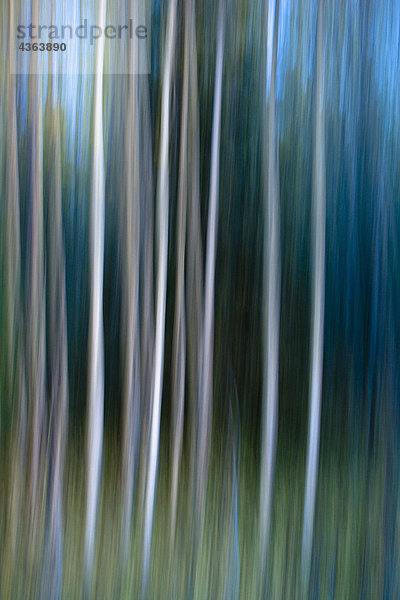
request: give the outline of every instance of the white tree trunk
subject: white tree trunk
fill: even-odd
[[[280,302],[281,284],[280,229],[279,188],[279,159],[276,129],[276,81],[279,9],[279,0],[276,0],[273,39],[268,116],[266,108],[264,108],[264,194],[265,217],[264,230],[264,281],[263,288],[264,332],[264,367],[263,390],[262,446],[260,496],[260,555],[262,564],[265,560],[270,532],[273,492],[273,485],[276,457],[278,411],[279,357]],[[266,21],[263,26],[268,30]],[[268,70],[265,64],[265,75]],[[267,93],[264,87],[263,94]]]
[[[326,210],[325,169],[325,133],[324,92],[324,0],[319,0],[318,6],[316,48],[315,121],[313,167],[312,216],[312,265],[313,288],[312,311],[312,325],[309,421],[308,444],[302,546],[302,574],[304,591],[307,593],[311,564],[313,530],[319,454],[321,402],[323,363],[324,316],[325,290],[325,214]]]
[[[141,214],[140,243],[141,260],[140,265],[140,343],[141,407],[140,416],[141,420],[140,443],[140,465],[138,485],[139,496],[138,500],[139,512],[143,515],[146,490],[147,471],[150,442],[151,397],[154,354],[154,268],[153,264],[154,250],[154,195],[152,134],[148,78],[141,78],[140,83],[139,104],[140,110],[139,129],[141,169],[140,186],[140,210]]]
[[[51,575],[47,584],[50,597],[60,597],[61,591],[62,565],[62,502],[64,467],[68,425],[68,364],[67,319],[65,276],[65,256],[62,221],[62,188],[60,127],[56,91],[53,86],[53,96],[50,107],[51,123],[51,173],[49,211],[49,220],[51,224],[49,231],[50,242],[49,263],[49,353],[51,358],[50,377],[51,410],[50,433],[50,490],[49,547],[50,555],[49,571]]]
[[[14,405],[12,412],[13,417],[12,430],[12,492],[9,517],[13,554],[16,550],[17,532],[20,519],[21,503],[24,493],[24,478],[26,435],[26,393],[24,343],[22,331],[21,280],[21,259],[20,214],[17,126],[15,76],[10,74],[15,71],[15,48],[12,33],[15,29],[14,6],[10,1],[9,6],[9,59],[7,123],[6,192],[5,204],[6,234],[6,270],[7,274],[6,285],[7,343],[7,384],[8,394]]]
[[[137,452],[139,443],[140,409],[140,345],[139,316],[139,264],[140,242],[140,224],[139,147],[139,82],[137,76],[133,74],[128,77],[127,112],[125,135],[125,204],[122,217],[122,237],[124,244],[123,313],[123,350],[124,362],[123,385],[123,415],[122,419],[123,435],[123,461],[122,468],[123,504],[123,551],[126,560],[131,530],[133,498],[133,490],[137,465]],[[137,57],[132,43],[131,64],[131,74],[135,73]],[[133,3],[131,3],[131,14],[135,15]]]
[[[172,392],[173,406],[173,418],[171,435],[172,439],[172,460],[170,534],[171,554],[173,550],[175,535],[179,472],[181,456],[184,416],[186,356],[185,273],[186,249],[186,227],[188,180],[188,166],[187,162],[188,142],[189,74],[189,37],[190,1],[185,5],[184,28],[184,62],[183,73],[182,108],[178,194],[177,241],[176,255],[177,265],[175,307],[175,316],[173,340],[173,388]]]
[[[43,209],[43,138],[42,93],[41,78],[36,75],[31,76],[31,93],[29,97],[29,117],[31,129],[31,143],[30,220],[31,224],[30,233],[30,253],[29,288],[30,298],[27,310],[28,314],[28,390],[31,438],[30,451],[30,488],[31,510],[31,526],[36,522],[35,517],[38,509],[37,502],[37,496],[40,472],[40,456],[42,441],[42,435],[45,428],[45,348],[46,341],[45,330],[45,291]],[[39,2],[35,0],[32,7],[32,22],[38,22],[39,10]],[[33,56],[31,65],[34,74],[36,70],[37,56]]]
[[[93,566],[97,508],[100,482],[102,455],[104,399],[104,343],[103,320],[103,285],[104,251],[105,177],[103,138],[103,82],[104,38],[102,35],[96,42],[96,69],[94,89],[94,145],[90,216],[90,266],[91,272],[89,338],[87,448],[87,470],[88,474],[85,543],[85,568],[87,580],[89,582]],[[104,30],[106,15],[106,0],[99,0],[98,24]]]
[[[211,438],[213,398],[213,365],[214,343],[214,305],[215,271],[218,223],[219,194],[220,146],[223,60],[224,56],[224,36],[225,24],[224,3],[220,1],[217,31],[217,41],[212,132],[210,190],[209,199],[206,260],[204,300],[204,320],[202,365],[200,386],[198,434],[198,473],[196,491],[196,500],[197,506],[196,515],[199,525],[199,551],[201,552],[203,533],[206,498],[208,476],[209,454]]]
[[[189,58],[189,101],[188,161],[187,250],[186,273],[187,337],[187,357],[188,379],[190,447],[189,465],[190,475],[189,498],[188,504],[189,510],[193,510],[196,479],[196,462],[197,458],[196,447],[197,443],[196,436],[197,419],[199,412],[202,352],[203,312],[203,262],[202,239],[200,209],[200,160],[199,107],[197,73],[196,27],[195,20],[194,0],[189,0],[190,11]]]
[[[142,572],[142,586],[147,589],[150,563],[152,531],[158,460],[163,372],[166,297],[167,279],[168,227],[169,201],[169,162],[168,158],[169,142],[169,119],[172,73],[175,45],[176,11],[176,0],[170,0],[168,11],[164,69],[162,89],[160,150],[158,170],[157,195],[157,272],[156,295],[156,323],[153,374],[150,432],[150,442],[145,504],[144,538]]]

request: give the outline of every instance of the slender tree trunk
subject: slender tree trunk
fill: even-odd
[[[213,392],[213,365],[214,343],[214,305],[215,271],[217,240],[219,196],[220,151],[221,110],[222,96],[222,82],[224,51],[224,39],[225,23],[224,2],[220,1],[217,29],[217,41],[212,132],[210,190],[209,199],[206,260],[204,300],[204,313],[203,348],[199,403],[198,438],[198,456],[196,498],[196,518],[198,522],[198,551],[201,556],[205,512],[212,422]]]
[[[197,416],[199,410],[202,350],[203,312],[203,259],[200,208],[200,168],[198,87],[197,78],[197,59],[196,36],[194,2],[190,0],[189,5],[190,10],[189,59],[189,95],[188,170],[187,241],[186,283],[187,327],[187,352],[189,407],[190,453],[190,485],[188,506],[192,515],[195,486],[196,446],[196,432]]]
[[[90,264],[91,274],[90,293],[89,354],[87,428],[87,470],[88,474],[85,542],[85,573],[88,585],[90,582],[94,559],[94,547],[98,498],[100,483],[102,455],[104,399],[104,343],[103,320],[103,281],[104,259],[105,177],[103,139],[103,84],[104,36],[96,40],[96,69],[94,89],[94,136],[90,215]],[[98,25],[104,29],[106,18],[106,0],[99,0]]]
[[[326,209],[325,186],[325,122],[324,99],[324,0],[319,0],[318,6],[316,48],[315,120],[313,167],[312,216],[312,275],[313,279],[312,306],[312,325],[309,420],[307,460],[302,543],[302,572],[303,590],[307,594],[311,565],[313,530],[319,454],[321,402],[323,366],[324,316],[325,290],[325,215]]]
[[[151,392],[153,368],[154,350],[154,269],[153,261],[154,257],[154,196],[152,136],[149,89],[147,78],[141,78],[139,89],[140,121],[140,152],[141,165],[140,192],[141,200],[140,209],[141,213],[140,248],[141,257],[140,268],[140,346],[141,400],[140,465],[138,486],[139,494],[138,504],[139,508],[138,513],[143,514],[145,501],[147,470],[150,444]]]
[[[12,553],[16,550],[17,533],[21,512],[21,502],[24,495],[24,480],[26,433],[26,394],[24,342],[22,332],[21,279],[21,255],[19,182],[15,78],[12,74],[15,70],[16,57],[12,33],[15,29],[14,6],[10,1],[9,6],[9,68],[7,98],[8,102],[7,123],[7,146],[8,150],[6,162],[6,217],[6,270],[7,274],[6,285],[7,343],[7,362],[6,385],[7,393],[13,403],[12,416],[12,431],[11,435],[12,447],[12,485],[9,520],[11,533]]]
[[[16,331],[20,315],[18,314],[20,285],[20,262],[21,258],[20,237],[19,185],[18,153],[17,142],[17,126],[16,103],[15,76],[10,74],[14,71],[16,57],[13,40],[14,24],[14,14],[13,4],[9,2],[9,68],[7,96],[8,103],[7,126],[7,146],[9,150],[6,159],[6,249],[7,280],[6,284],[7,328],[7,340],[8,348],[7,357],[8,361],[7,370],[7,376],[11,379],[14,367],[14,355]],[[8,381],[10,386],[12,382]]]
[[[149,77],[139,77],[139,119],[138,123],[139,131],[140,161],[140,212],[141,216],[140,239],[140,283],[139,287],[140,295],[140,348],[141,402],[140,416],[141,420],[139,472],[138,483],[138,509],[137,514],[140,520],[144,512],[150,440],[151,403],[154,351],[155,324],[154,273],[154,224],[155,204],[153,162],[153,137],[149,82]],[[151,18],[149,13],[146,18]],[[142,520],[138,524],[143,525]]]
[[[189,4],[190,13],[189,24],[190,28],[189,39],[189,104],[188,127],[188,172],[187,229],[186,281],[187,347],[188,390],[189,470],[189,480],[186,517],[190,527],[188,535],[193,541],[191,552],[191,565],[187,582],[188,588],[188,597],[192,597],[194,578],[194,569],[196,558],[196,542],[198,525],[197,521],[196,504],[197,500],[196,493],[197,478],[198,440],[197,424],[200,411],[200,391],[202,371],[203,337],[203,321],[204,317],[203,298],[203,256],[200,205],[200,142],[199,105],[197,71],[198,67],[197,60],[196,29],[194,0],[190,0]]]
[[[28,290],[29,290],[27,341],[28,353],[28,390],[30,421],[30,478],[31,526],[37,524],[38,508],[37,501],[40,473],[40,456],[43,432],[45,431],[45,348],[46,341],[45,330],[45,288],[43,210],[43,141],[42,96],[41,78],[36,74],[37,56],[32,57],[31,93],[29,99],[29,116],[31,139],[30,221],[29,240],[30,257]],[[35,0],[32,6],[32,22],[39,22],[39,2]]]
[[[168,11],[164,71],[163,76],[161,116],[160,153],[159,157],[157,191],[157,272],[156,295],[156,325],[153,372],[149,456],[145,502],[144,541],[143,551],[142,578],[143,589],[147,590],[150,564],[152,530],[158,461],[163,372],[166,298],[167,278],[168,228],[169,198],[169,163],[168,158],[169,136],[169,119],[172,73],[175,48],[176,0],[170,0]]]
[[[264,255],[264,360],[261,476],[260,495],[260,555],[262,563],[264,563],[267,551],[270,531],[273,493],[273,485],[276,456],[278,409],[279,351],[280,305],[281,272],[280,257],[280,221],[279,198],[279,160],[276,133],[276,79],[279,12],[279,0],[275,2],[275,11],[270,88],[268,116],[264,107],[264,146],[265,150],[264,163],[265,224],[264,237],[265,250]],[[266,147],[266,137],[268,137],[268,151]],[[268,134],[266,127],[268,118]],[[265,95],[266,86],[263,91]]]
[[[188,175],[187,154],[188,150],[189,66],[189,35],[190,3],[186,3],[184,13],[184,54],[181,131],[178,194],[177,237],[176,259],[177,265],[175,307],[175,318],[173,340],[173,387],[172,391],[173,405],[173,418],[171,435],[172,441],[171,511],[170,522],[170,533],[171,555],[173,551],[175,535],[179,472],[181,456],[184,416],[186,357],[185,288],[186,232],[187,199],[188,189]]]
[[[125,205],[123,213],[124,266],[123,331],[124,340],[123,409],[123,466],[122,471],[123,499],[123,545],[124,557],[126,561],[131,530],[133,498],[133,493],[137,464],[137,454],[139,442],[140,410],[140,345],[139,316],[139,262],[140,240],[140,210],[138,116],[139,118],[138,89],[139,84],[137,76],[133,73],[128,80],[128,100],[125,137]],[[136,55],[130,57],[132,62],[131,73],[135,72]]]
[[[123,535],[124,555],[126,559],[131,530],[133,497],[133,492],[137,463],[137,453],[139,442],[140,408],[140,366],[139,353],[140,349],[139,320],[139,260],[140,238],[140,210],[138,118],[139,114],[138,97],[139,92],[138,88],[139,84],[136,75],[130,75],[128,83],[128,104],[125,137],[125,145],[126,149],[125,160],[125,179],[126,183],[123,239],[125,244],[124,301],[123,312],[124,358],[123,400],[123,463],[122,472],[124,492],[124,502]],[[134,55],[131,60],[136,60]]]
[[[54,83],[50,81],[50,115],[51,123],[50,142],[51,174],[49,208],[49,242],[49,336],[51,412],[50,427],[50,459],[49,482],[50,486],[49,527],[49,538],[48,542],[50,554],[49,572],[51,576],[47,584],[50,598],[61,598],[62,566],[62,502],[64,469],[68,422],[68,358],[65,271],[65,256],[62,221],[62,195],[61,148],[59,115],[57,107],[58,97]]]

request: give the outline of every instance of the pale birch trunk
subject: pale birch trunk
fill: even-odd
[[[309,418],[308,443],[302,543],[302,571],[303,591],[307,594],[311,565],[313,530],[318,469],[323,362],[324,318],[325,286],[325,215],[326,211],[325,154],[324,70],[324,0],[319,0],[317,20],[316,53],[315,112],[315,130],[314,135],[312,209],[312,275],[313,279],[312,304],[312,333],[311,348]]]
[[[50,193],[48,214],[50,223],[49,232],[49,317],[50,395],[50,410],[49,489],[49,525],[46,534],[50,537],[47,541],[49,552],[48,573],[45,572],[47,596],[53,598],[61,598],[62,566],[62,507],[64,467],[68,426],[68,364],[67,317],[65,271],[65,255],[62,220],[62,185],[60,123],[58,108],[58,90],[50,74],[49,89],[50,137]]]
[[[7,279],[6,284],[7,320],[7,344],[8,348],[7,357],[8,361],[7,370],[7,376],[11,379],[14,368],[14,355],[16,332],[20,315],[18,314],[20,286],[20,262],[21,258],[20,237],[19,183],[17,135],[16,93],[15,86],[15,76],[11,74],[14,69],[16,60],[14,42],[12,37],[15,29],[13,4],[9,3],[9,68],[7,94],[8,109],[7,114],[7,142],[8,152],[6,158],[6,250]]]
[[[219,193],[221,112],[225,22],[224,3],[220,1],[217,31],[217,42],[215,76],[213,117],[211,149],[211,168],[207,234],[206,265],[205,275],[203,348],[199,404],[198,439],[198,456],[196,498],[196,518],[199,524],[198,537],[198,550],[201,555],[207,489],[212,420],[213,394],[213,366],[214,344],[214,305],[215,271],[217,244]]]
[[[271,523],[274,475],[276,458],[278,407],[280,303],[281,279],[280,240],[279,177],[279,160],[276,129],[276,79],[279,12],[279,0],[276,0],[273,39],[269,102],[267,112],[265,99],[266,85],[263,90],[264,136],[263,144],[264,150],[263,164],[264,174],[264,280],[263,284],[264,338],[263,409],[260,499],[260,557],[263,565],[267,553]],[[265,30],[268,31],[267,25],[264,21]],[[265,64],[265,75],[268,70]]]
[[[188,187],[187,210],[187,250],[186,273],[187,337],[187,357],[188,379],[190,447],[189,466],[190,478],[188,508],[192,512],[195,491],[196,451],[196,428],[199,409],[202,352],[203,310],[203,258],[200,207],[200,145],[197,67],[196,28],[195,20],[194,1],[190,0],[189,4],[190,12],[189,23],[190,27],[189,42],[189,88],[188,151]]]
[[[38,489],[43,478],[40,472],[40,455],[42,447],[42,439],[45,428],[45,346],[46,342],[45,329],[45,281],[44,258],[43,188],[43,138],[42,93],[41,77],[33,73],[30,78],[31,90],[29,97],[29,116],[31,143],[30,213],[29,248],[30,257],[29,272],[29,299],[27,308],[28,320],[27,336],[28,362],[28,389],[30,432],[30,526],[35,527],[38,523]],[[32,5],[32,22],[39,22],[39,1],[35,0]],[[36,72],[37,57],[35,52],[32,61],[32,73]]]
[[[8,151],[6,161],[6,217],[6,268],[7,272],[6,287],[7,345],[7,379],[6,383],[8,394],[14,405],[12,412],[12,483],[9,520],[13,556],[16,549],[17,534],[20,520],[22,499],[24,495],[26,430],[26,401],[25,360],[22,322],[21,289],[21,246],[18,154],[15,76],[10,74],[14,72],[16,56],[12,34],[15,28],[14,8],[11,1],[8,6],[9,10],[9,67],[7,97],[7,145]]]
[[[152,531],[158,460],[163,374],[166,298],[167,282],[168,225],[169,203],[169,164],[168,155],[170,134],[169,129],[169,118],[172,74],[175,49],[176,9],[176,0],[170,0],[168,11],[165,50],[164,54],[165,58],[162,89],[160,151],[159,157],[157,189],[157,271],[156,294],[156,324],[153,371],[151,406],[150,435],[150,443],[145,502],[142,578],[143,589],[147,590],[150,564]]]
[[[188,581],[188,596],[192,595],[194,579],[194,568],[196,560],[197,530],[198,532],[196,488],[197,482],[198,437],[197,426],[199,413],[200,387],[202,372],[203,340],[203,258],[200,201],[200,138],[199,105],[197,71],[198,69],[196,35],[196,22],[194,1],[190,0],[188,4],[190,11],[189,24],[190,28],[189,39],[189,103],[188,126],[188,163],[187,234],[186,273],[187,356],[189,455],[189,479],[188,494],[186,506],[186,518],[190,524],[188,536],[192,538],[191,559]]]
[[[104,343],[103,320],[103,286],[104,252],[105,186],[105,175],[103,137],[103,84],[104,38],[102,35],[96,42],[96,69],[94,89],[94,111],[93,128],[94,132],[90,214],[90,299],[88,373],[87,441],[87,491],[85,549],[85,575],[89,584],[93,567],[97,509],[101,472],[103,433],[104,395]],[[106,17],[106,0],[99,0],[98,25],[104,29]]]
[[[188,105],[189,83],[189,30],[190,8],[188,2],[185,6],[184,25],[184,56],[182,102],[182,108],[178,194],[177,235],[176,257],[177,269],[176,279],[175,314],[173,341],[173,386],[172,391],[173,415],[171,435],[172,443],[171,509],[170,522],[170,535],[171,555],[173,551],[175,536],[179,472],[181,456],[184,416],[186,358],[185,273],[187,197],[188,191],[188,167],[187,162],[188,140]]]
[[[139,163],[139,132],[138,77],[134,74],[128,77],[128,101],[125,134],[125,204],[123,213],[122,234],[124,246],[123,311],[123,358],[124,362],[123,385],[123,414],[122,418],[123,442],[122,485],[123,493],[123,533],[122,537],[124,557],[126,561],[132,525],[132,513],[134,485],[136,472],[140,425],[140,358],[139,298],[140,210]],[[136,55],[130,56],[131,72],[135,72]]]
[[[147,76],[139,77],[139,121],[140,167],[140,212],[141,216],[140,239],[140,282],[139,286],[140,298],[140,354],[141,398],[140,417],[141,421],[139,470],[138,485],[138,517],[144,514],[148,462],[149,458],[150,442],[151,400],[154,353],[154,322],[155,318],[154,277],[154,193],[152,122],[150,99],[149,80]],[[144,522],[139,521],[141,527]],[[146,18],[150,19],[149,12]]]
[[[139,514],[144,513],[144,506],[146,490],[146,483],[150,441],[151,398],[154,351],[154,284],[153,280],[154,272],[153,260],[154,256],[154,195],[152,134],[150,108],[149,88],[147,78],[141,78],[139,90],[140,120],[140,147],[141,169],[140,192],[141,200],[140,209],[141,213],[140,248],[140,341],[141,350],[140,354],[141,400],[140,465],[138,486],[139,496],[138,502]]]

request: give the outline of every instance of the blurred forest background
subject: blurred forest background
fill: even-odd
[[[40,1],[31,0],[26,14],[17,0],[1,1],[0,203],[0,598],[288,599],[293,598],[400,598],[399,393],[400,301],[400,3],[396,0],[146,0],[145,11],[149,33],[150,75],[102,75],[106,49],[103,37],[95,43],[96,75],[12,75],[18,56],[17,23],[39,22]],[[110,14],[123,4],[113,0],[65,2],[64,12],[90,10],[103,29]]]

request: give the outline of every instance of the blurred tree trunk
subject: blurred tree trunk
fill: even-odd
[[[30,79],[29,107],[30,139],[31,143],[30,154],[30,167],[31,171],[30,186],[30,209],[29,220],[30,224],[28,246],[30,251],[29,280],[27,287],[29,298],[27,309],[28,321],[27,331],[28,367],[28,385],[30,436],[30,481],[31,527],[38,524],[37,518],[39,509],[38,500],[38,490],[44,481],[41,471],[40,456],[42,448],[43,435],[46,429],[45,416],[45,368],[46,338],[44,247],[43,200],[43,128],[42,105],[42,79],[36,74],[38,57],[35,52],[31,62],[33,74]],[[39,22],[39,0],[34,0],[32,7],[32,22]]]
[[[189,23],[189,103],[187,147],[188,158],[187,173],[188,177],[187,200],[187,243],[186,266],[187,366],[188,417],[189,459],[189,482],[186,509],[186,518],[190,525],[188,529],[188,537],[192,540],[191,551],[191,564],[186,582],[189,598],[192,593],[195,559],[196,561],[196,532],[198,524],[196,514],[196,485],[198,452],[197,431],[199,410],[203,344],[202,337],[204,317],[203,298],[203,258],[200,201],[200,143],[198,69],[195,4],[193,0],[189,0],[188,5],[190,10]]]
[[[125,202],[122,219],[122,237],[124,245],[124,265],[122,323],[124,372],[123,377],[123,414],[122,418],[123,438],[123,463],[122,467],[123,505],[123,544],[124,558],[126,559],[131,530],[133,498],[133,490],[136,474],[140,427],[140,340],[139,317],[140,232],[141,220],[140,207],[139,162],[139,92],[140,81],[137,75],[137,60],[136,53],[132,44],[130,75],[127,82],[127,102],[125,136]],[[134,15],[134,7],[132,2],[132,15]]]
[[[198,523],[198,531],[196,537],[198,548],[199,558],[201,556],[204,527],[212,424],[213,392],[214,334],[214,310],[215,271],[218,225],[220,160],[221,105],[222,101],[222,86],[224,51],[225,13],[225,1],[220,0],[218,11],[216,60],[215,67],[214,99],[211,150],[210,185],[208,215],[206,261],[205,272],[204,305],[203,330],[202,338],[203,346],[199,401],[199,413],[197,427],[198,455],[196,495],[196,519]]]
[[[50,74],[48,103],[50,118],[50,168],[49,229],[49,321],[50,391],[51,413],[50,423],[49,482],[50,491],[49,524],[49,542],[50,560],[47,586],[49,592],[48,597],[55,598],[61,597],[62,568],[62,505],[64,468],[68,426],[68,363],[67,316],[65,278],[65,252],[62,219],[62,170],[60,128],[58,105],[58,92],[55,82]]]
[[[11,450],[12,462],[12,488],[9,509],[9,520],[11,533],[12,551],[16,550],[17,535],[21,513],[21,503],[25,492],[24,485],[25,473],[27,420],[25,366],[25,347],[23,333],[21,294],[21,250],[18,148],[16,100],[16,78],[14,74],[16,57],[12,33],[15,27],[14,6],[10,1],[8,5],[9,13],[9,68],[7,94],[7,140],[5,213],[6,227],[6,296],[7,342],[6,393],[12,404]]]
[[[140,417],[141,421],[140,442],[140,457],[138,487],[139,496],[138,501],[139,515],[143,514],[146,490],[147,471],[149,455],[150,439],[151,401],[152,380],[154,353],[154,222],[154,194],[152,133],[149,86],[147,77],[142,77],[139,83],[139,107],[140,111],[139,128],[141,176],[140,185],[140,210],[141,216],[140,239],[140,283],[139,287],[140,297],[139,315],[140,333],[140,372],[141,386],[140,390],[141,402]]]
[[[264,283],[263,296],[264,318],[264,355],[262,443],[260,498],[260,553],[262,564],[266,556],[270,531],[273,491],[273,484],[276,456],[278,408],[280,306],[281,275],[280,254],[280,220],[279,197],[279,154],[276,130],[276,82],[279,10],[279,0],[275,1],[275,9],[268,115],[267,113],[265,96],[268,85],[263,85],[263,102],[264,138],[263,142],[264,204],[265,209],[264,226]],[[268,9],[266,6],[264,26],[266,33],[268,30]],[[267,73],[268,65],[264,64],[264,73]],[[263,76],[262,81],[267,83]]]
[[[103,83],[104,37],[100,37],[96,42],[94,95],[93,144],[93,158],[90,209],[90,302],[88,364],[87,448],[87,472],[88,476],[87,491],[85,546],[85,572],[86,580],[89,585],[93,567],[97,508],[100,483],[103,439],[104,385],[104,343],[103,320],[103,287],[104,253],[105,183],[105,174],[103,140]],[[100,0],[98,7],[98,25],[104,29],[106,18],[106,0]]]
[[[319,456],[320,425],[323,365],[324,322],[325,288],[325,224],[326,202],[325,147],[324,55],[324,0],[319,0],[318,5],[316,45],[315,118],[312,189],[312,279],[313,283],[312,298],[312,333],[311,346],[309,418],[308,442],[302,544],[302,573],[303,589],[306,594],[310,575],[312,550],[313,532]]]
[[[189,409],[190,454],[189,459],[190,485],[188,507],[192,514],[195,485],[196,451],[196,432],[201,374],[202,346],[201,340],[203,328],[203,259],[201,225],[200,208],[200,143],[199,120],[199,103],[197,74],[198,68],[196,38],[196,27],[194,5],[194,0],[189,0],[190,11],[189,24],[189,107],[188,130],[188,163],[187,236],[186,284],[187,326],[187,357],[188,379]]]
[[[185,281],[186,243],[186,226],[188,183],[188,165],[187,161],[188,145],[189,71],[189,44],[191,9],[191,2],[186,2],[184,9],[184,54],[182,100],[182,114],[181,121],[178,196],[177,232],[176,262],[177,266],[175,298],[175,317],[173,339],[173,386],[172,391],[173,415],[171,435],[172,447],[171,505],[170,526],[170,533],[171,555],[173,552],[175,536],[179,471],[181,459],[184,418],[185,382],[186,364],[186,332]]]
[[[143,590],[147,590],[150,564],[152,531],[158,460],[163,374],[165,323],[167,280],[168,230],[169,196],[169,171],[170,105],[172,74],[175,49],[176,9],[176,0],[170,0],[168,10],[164,57],[164,67],[162,89],[160,147],[157,188],[157,266],[156,301],[156,322],[151,402],[150,442],[145,501],[144,534],[142,573],[142,582]]]

